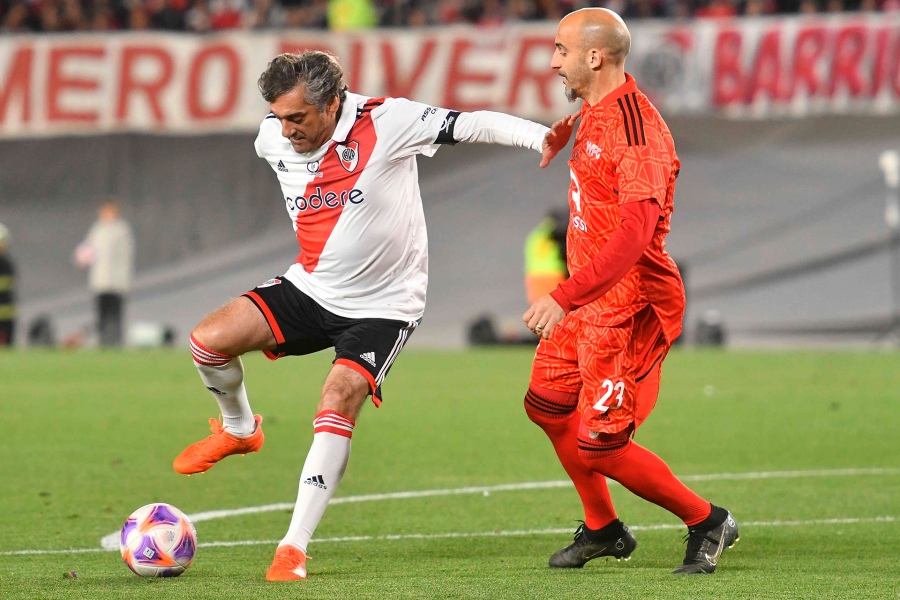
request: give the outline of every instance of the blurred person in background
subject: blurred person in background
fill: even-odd
[[[566,261],[566,234],[568,222],[568,210],[555,209],[548,212],[539,225],[528,234],[525,245],[525,281],[527,302],[531,304],[556,289],[568,276]]]
[[[36,31],[39,29],[39,21],[35,13],[26,0],[12,0],[0,2],[0,31],[4,32],[17,33]]]
[[[195,0],[185,15],[185,24],[188,31],[195,33],[208,33],[212,28],[212,17],[208,0]]]
[[[380,7],[380,26],[387,27],[404,27],[413,28],[427,26],[437,23],[439,19],[437,15],[437,1],[431,2],[427,0],[399,0],[395,2],[383,3]]]
[[[76,264],[81,268],[89,270],[88,280],[89,288],[95,297],[96,327],[100,345],[104,347],[121,346],[123,339],[123,318],[126,296],[132,285],[134,269],[135,243],[131,227],[120,215],[118,203],[111,198],[98,209],[98,218],[92,226],[83,242],[76,247],[73,258]]]
[[[738,10],[732,0],[709,0],[694,11],[694,16],[700,18],[730,18],[738,15]]]
[[[189,4],[189,0],[146,0],[145,5],[149,10],[149,19],[150,27],[155,30],[170,31],[182,31],[186,29],[185,14]]]
[[[229,455],[259,451],[263,444],[262,417],[251,412],[240,355],[261,349],[270,359],[309,354],[333,348],[336,356],[324,384],[313,422],[314,438],[300,475],[297,498],[288,531],[279,544],[265,578],[271,581],[306,580],[307,546],[343,476],[350,457],[351,438],[366,397],[381,405],[383,381],[424,314],[427,282],[427,236],[416,162],[417,155],[433,156],[441,145],[482,142],[543,151],[548,128],[536,123],[491,111],[463,112],[423,104],[402,98],[373,98],[348,92],[340,64],[329,53],[310,51],[299,54],[282,54],[271,61],[259,80],[259,90],[272,111],[262,122],[254,148],[276,174],[300,253],[284,275],[270,279],[206,316],[191,334],[190,343],[195,366],[219,406],[222,422],[210,419],[212,435],[186,448],[173,462],[174,470],[183,474],[204,472]]]
[[[290,28],[307,28],[326,29],[328,25],[327,8],[328,4],[327,0],[280,0],[285,12],[285,25]]]
[[[555,144],[547,153],[559,152],[568,142],[577,119],[581,119],[572,151],[568,194],[570,215],[567,238],[567,261],[571,276],[548,295],[536,300],[522,318],[540,339],[524,404],[527,415],[546,433],[582,501],[585,517],[573,543],[552,555],[548,564],[555,568],[579,568],[596,557],[629,558],[638,541],[616,514],[606,480],[611,478],[636,495],[675,514],[688,528],[686,557],[673,574],[713,573],[724,549],[738,540],[738,526],[730,512],[705,500],[681,482],[662,459],[631,439],[657,402],[663,360],[682,330],[685,302],[684,287],[676,265],[665,250],[665,239],[670,229],[675,183],[681,167],[668,126],[625,69],[625,59],[631,47],[631,36],[622,18],[608,9],[590,8],[570,13],[559,23],[551,66],[563,79],[568,101],[583,100],[579,114],[568,115],[551,126]]]
[[[13,346],[15,339],[16,295],[16,274],[14,262],[8,252],[9,240],[9,230],[0,222],[0,346]]]
[[[333,31],[353,31],[373,28],[379,24],[379,17],[375,5],[372,0],[328,0],[327,7],[328,28]]]

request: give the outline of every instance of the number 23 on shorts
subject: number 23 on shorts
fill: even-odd
[[[609,409],[616,409],[622,406],[624,397],[625,383],[621,381],[614,382],[610,379],[606,379],[601,383],[603,393],[598,401],[593,405],[593,409],[605,414]]]

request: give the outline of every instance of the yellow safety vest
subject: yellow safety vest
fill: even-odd
[[[546,219],[527,236],[525,247],[525,276],[544,275],[566,275],[566,262],[559,246],[551,236],[555,222],[551,219]]]

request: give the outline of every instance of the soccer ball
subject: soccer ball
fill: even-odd
[[[133,572],[140,576],[149,577],[175,577],[184,572],[192,563],[197,547],[196,529],[187,516],[177,508],[167,503],[153,503],[138,508],[127,518],[121,530],[120,549],[124,561]]]

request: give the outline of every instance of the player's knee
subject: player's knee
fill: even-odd
[[[191,332],[190,338],[193,346],[194,343],[212,352],[223,354],[231,354],[226,346],[227,344],[227,333],[223,327],[203,321]]]
[[[190,345],[192,356],[198,369],[220,368],[232,362],[236,357],[233,355],[215,350],[213,345],[209,345],[206,337],[196,335],[196,330],[190,335]]]
[[[323,387],[321,399],[317,410],[332,410],[356,419],[370,391],[370,384],[363,376],[352,369],[346,368],[341,369],[335,368],[329,375]]]
[[[571,415],[577,406],[578,398],[577,394],[548,390],[531,384],[524,398],[524,405],[526,413],[532,421],[542,427],[560,420]]]
[[[191,338],[211,351],[238,357],[248,351],[265,347],[267,342],[274,343],[275,339],[269,339],[272,334],[264,320],[258,322],[253,319],[261,319],[259,312],[249,299],[242,297],[207,315],[192,331]]]
[[[347,416],[355,421],[358,417],[367,396],[367,391],[351,393],[333,388],[323,390],[322,398],[317,408],[318,412],[327,411],[335,411]]]

